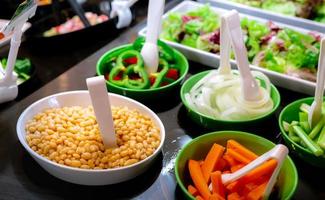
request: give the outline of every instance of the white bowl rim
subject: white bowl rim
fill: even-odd
[[[156,156],[160,151],[164,143],[165,139],[165,130],[164,126],[162,122],[156,113],[155,113],[149,108],[143,104],[132,99],[124,96],[108,92],[109,96],[112,96],[126,100],[139,107],[141,107],[148,111],[151,115],[155,116],[153,120],[157,122],[160,129],[160,144],[156,150],[151,155],[144,159],[138,162],[131,165],[116,168],[102,169],[85,169],[67,166],[62,164],[57,163],[46,158],[40,155],[30,148],[26,141],[25,136],[22,135],[25,131],[22,122],[23,117],[35,106],[41,102],[49,99],[54,97],[72,94],[81,93],[79,94],[90,93],[86,90],[77,90],[73,91],[70,91],[58,93],[48,96],[38,100],[26,108],[20,116],[17,122],[16,129],[17,135],[20,142],[27,151],[34,156],[43,161],[51,165],[52,165],[69,170],[77,171],[82,172],[91,172],[98,173],[118,171],[122,170],[126,170],[130,168],[136,167],[141,164],[146,162],[150,159]]]

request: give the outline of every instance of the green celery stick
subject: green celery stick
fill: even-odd
[[[324,128],[322,129],[322,128],[324,125],[324,118],[322,118],[316,125],[309,134],[308,136],[312,139],[313,139],[319,134],[321,130],[322,130],[323,132]]]
[[[293,128],[295,132],[300,138],[307,146],[308,149],[311,150],[312,153],[317,156],[323,155],[324,152],[323,151],[313,140],[308,137],[308,136],[302,128],[298,126],[293,126]]]
[[[308,114],[310,107],[310,106],[305,103],[303,103],[302,105],[301,103],[300,109],[301,111]]]
[[[298,136],[292,135],[294,136],[289,136],[291,140],[295,142],[296,143],[300,143],[301,140],[300,139]]]
[[[300,145],[304,147],[304,148],[308,148],[306,144],[307,143],[304,143],[301,139],[300,141]]]
[[[292,121],[291,123],[292,127],[294,125],[298,125],[300,123],[297,121]]]
[[[290,125],[288,131],[288,133],[289,137],[296,136],[296,135],[293,129],[293,125]]]
[[[317,144],[323,149],[325,149],[325,125],[322,129],[320,136],[318,137]]]
[[[309,123],[306,121],[302,122],[299,122],[299,125],[303,128],[306,133],[310,133],[311,129]]]
[[[308,114],[304,112],[299,112],[299,121],[302,122],[308,122]]]
[[[286,132],[290,131],[289,130],[289,126],[291,125],[287,122],[285,121],[281,122],[283,123],[283,127]]]

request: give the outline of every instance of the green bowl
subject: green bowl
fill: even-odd
[[[173,48],[175,55],[178,68],[180,75],[179,79],[172,83],[168,85],[161,87],[153,89],[130,89],[118,86],[115,85],[108,81],[106,81],[107,87],[109,91],[135,99],[143,102],[144,101],[146,102],[168,98],[175,90],[179,89],[181,84],[185,77],[188,72],[189,66],[188,62],[185,56],[178,51]],[[118,55],[122,52],[126,50],[132,49],[132,44],[128,44],[121,46],[117,47],[107,52],[101,57],[97,63],[96,69],[97,75],[104,75],[109,69],[105,67],[105,63],[112,58]]]
[[[185,94],[189,92],[194,85],[201,79],[208,74],[211,70],[207,71],[204,71],[193,76],[188,79],[182,86],[181,91],[181,98],[183,103],[187,109],[189,117],[196,123],[206,128],[214,130],[220,129],[242,130],[246,128],[251,127],[259,123],[264,121],[268,118],[272,116],[272,114],[276,111],[280,104],[281,99],[278,91],[275,86],[271,85],[271,97],[274,103],[273,109],[267,113],[258,117],[247,120],[229,120],[215,119],[207,115],[198,112],[191,107],[189,105],[185,98]]]
[[[279,118],[279,124],[281,131],[282,136],[290,150],[294,153],[300,158],[306,162],[314,166],[325,168],[325,156],[320,156],[318,157],[314,155],[311,151],[304,147],[292,141],[285,131],[282,122],[283,121],[291,122],[295,120],[295,121],[299,121],[299,117],[300,105],[303,103],[307,103],[305,104],[311,105],[314,99],[314,97],[309,97],[307,98],[301,99],[293,102],[286,106],[281,112]]]
[[[175,164],[175,169],[176,179],[183,193],[187,199],[194,199],[187,190],[187,186],[191,183],[189,174],[188,169],[188,160],[191,159],[199,160],[203,160],[213,144],[216,143],[225,146],[228,139],[233,139],[237,141],[254,152],[260,155],[264,153],[273,148],[275,144],[268,140],[259,136],[243,132],[235,131],[221,131],[219,132],[215,132],[203,135],[194,139],[183,147],[181,151],[178,153]],[[293,162],[289,156],[288,156],[284,162],[284,164],[281,169],[277,183],[278,189],[279,199],[290,199],[294,194],[296,190],[298,182],[298,176],[296,168]]]

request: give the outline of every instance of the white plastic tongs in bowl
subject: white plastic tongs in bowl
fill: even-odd
[[[3,103],[12,100],[16,98],[18,94],[18,87],[16,82],[17,78],[13,73],[14,68],[16,61],[19,48],[21,41],[23,30],[22,31],[24,25],[28,20],[30,18],[34,16],[37,8],[37,4],[35,0],[27,0],[20,4],[9,23],[0,31],[0,40],[8,35],[13,34],[11,39],[10,48],[8,59],[7,66],[2,66],[6,68],[2,79],[0,79],[0,103]]]
[[[131,6],[139,0],[114,0],[111,4],[111,8],[110,17],[113,18],[117,16],[118,17],[118,21],[116,25],[117,28],[120,29],[126,27],[130,25],[132,21],[132,13],[130,9]],[[100,5],[102,10],[109,10],[109,8],[105,8],[105,7],[109,7],[109,2],[105,1],[102,1]]]
[[[272,191],[273,188],[275,184],[281,168],[285,159],[289,152],[287,147],[281,144],[278,144],[273,148],[269,151],[260,156],[248,164],[244,167],[233,173],[227,174],[223,174],[222,177],[222,183],[226,185],[239,179],[247,174],[254,169],[271,159],[275,159],[277,161],[277,165],[273,172],[273,173],[268,183],[263,196],[263,199],[267,199]],[[210,188],[211,190],[212,186],[210,183]]]
[[[234,52],[235,56],[239,73],[241,80],[241,88],[244,100],[249,101],[256,101],[260,100],[261,96],[259,85],[253,76],[250,71],[249,62],[247,58],[247,50],[244,43],[242,30],[241,30],[239,14],[235,9],[222,16],[221,21],[221,53],[221,57],[219,73],[229,73],[231,72],[229,60],[230,58],[230,43]]]

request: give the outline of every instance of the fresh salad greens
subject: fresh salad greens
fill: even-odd
[[[325,2],[322,0],[229,0],[227,1],[231,1],[243,4],[250,6],[259,8],[273,12],[284,14],[284,15],[295,16],[312,20],[325,23],[325,19],[324,10]]]
[[[310,108],[310,106],[304,103],[300,106],[299,119],[299,121],[293,121],[290,123],[283,121],[283,126],[284,130],[288,133],[289,138],[294,142],[309,150],[316,156],[320,156],[324,154],[325,148],[325,118],[324,116],[325,112],[324,102],[322,112],[323,112],[323,116],[319,122],[312,128],[310,126],[308,122],[308,112]]]
[[[282,28],[271,22],[264,23],[246,18],[242,18],[241,22],[241,26],[245,35],[245,42],[248,52],[249,61],[253,64],[270,70],[311,81],[316,81],[316,75],[321,35],[315,32],[304,34],[288,28]],[[219,15],[212,10],[207,4],[197,9],[184,13],[171,13],[163,23],[163,29],[161,38],[213,53],[219,53],[220,47],[220,32]]]
[[[32,66],[30,60],[26,58],[22,59],[17,59],[15,65],[14,69],[14,73],[16,73],[18,77],[17,82],[17,84],[19,84],[29,79],[31,79],[30,78],[32,71]],[[0,60],[1,63],[0,68],[0,80],[3,75],[2,73],[6,68],[7,64],[7,60],[8,59],[4,58]]]

